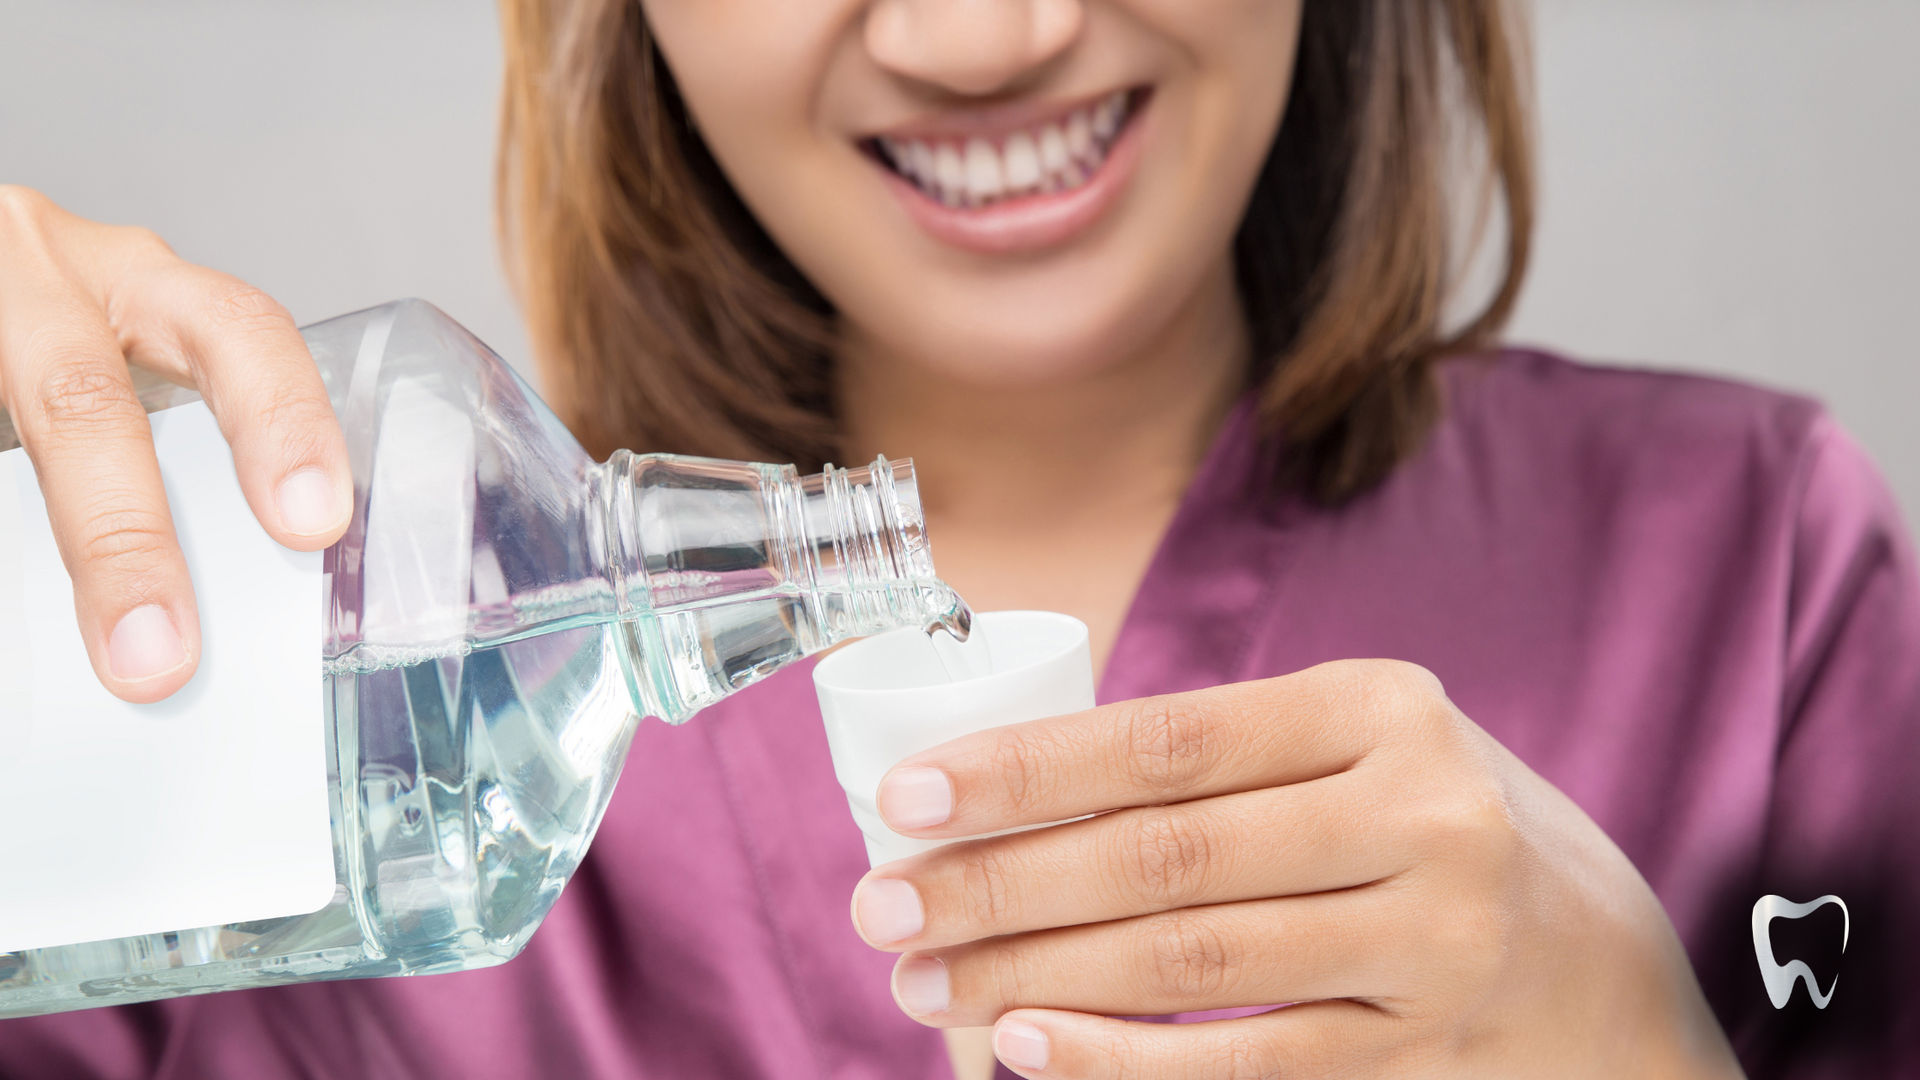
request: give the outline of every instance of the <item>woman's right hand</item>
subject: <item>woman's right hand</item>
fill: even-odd
[[[36,469],[61,556],[74,585],[76,614],[96,675],[109,691],[128,702],[156,702],[184,686],[197,667],[201,638],[191,581],[173,527],[144,409],[134,393],[129,363],[202,393],[232,448],[240,485],[256,518],[272,538],[294,550],[320,550],[340,538],[351,514],[352,483],[345,443],[307,348],[288,312],[264,293],[228,275],[187,263],[149,230],[98,224],[75,217],[30,189],[0,185],[0,397]]]

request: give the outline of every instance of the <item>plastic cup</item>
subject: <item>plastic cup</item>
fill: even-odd
[[[979,614],[973,623],[987,645],[991,674],[960,682],[952,682],[926,634],[916,630],[897,631],[858,641],[830,655],[815,668],[814,679],[837,777],[865,839],[871,864],[876,866],[952,842],[907,838],[884,826],[874,800],[882,776],[905,757],[973,732],[1093,708],[1095,701],[1087,626],[1072,616],[1040,611],[1010,611]]]

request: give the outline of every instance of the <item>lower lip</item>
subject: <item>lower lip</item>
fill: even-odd
[[[1145,106],[1142,102],[1116,140],[1098,170],[1083,185],[1070,190],[1006,200],[983,208],[954,208],[941,203],[881,163],[873,163],[914,221],[935,239],[954,247],[985,254],[1006,254],[1037,251],[1064,244],[1099,220],[1118,200],[1140,159]]]

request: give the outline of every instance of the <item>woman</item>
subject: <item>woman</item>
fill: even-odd
[[[1496,0],[643,0],[505,4],[509,66],[501,188],[509,241],[552,402],[597,453],[619,445],[776,460],[914,455],[942,572],[978,608],[1056,608],[1088,621],[1102,674],[1101,709],[967,738],[901,763],[878,792],[893,827],[936,838],[1114,810],[1069,826],[953,847],[869,872],[831,776],[804,669],[782,673],[679,729],[645,726],[593,853],[523,958],[470,976],[290,987],[0,1025],[0,1070],[25,1076],[943,1076],[949,1067],[983,1074],[985,1051],[1029,1078],[1347,1075],[1863,1076],[1916,1067],[1914,998],[1887,976],[1911,957],[1920,863],[1908,821],[1920,702],[1920,576],[1889,499],[1860,452],[1810,403],[1705,380],[1583,368],[1542,355],[1483,351],[1520,288],[1532,205],[1514,25]],[[122,698],[154,701],[182,685],[199,656],[194,608],[122,358],[204,390],[234,446],[244,489],[266,529],[293,548],[323,547],[344,527],[350,483],[339,436],[293,326],[276,304],[218,273],[181,264],[150,234],[83,223],[18,190],[0,215],[0,387],[40,470],[98,675]],[[1844,895],[1855,945],[1834,1010],[1773,1010],[1748,956],[1754,900]],[[1462,319],[1460,219],[1496,222],[1502,271],[1488,301]],[[1184,1013],[1212,1019],[1182,1026],[1107,1018]],[[1486,182],[1459,183],[1461,148]]]

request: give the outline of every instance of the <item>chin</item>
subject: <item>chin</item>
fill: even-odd
[[[1001,298],[959,299],[928,306],[893,305],[876,335],[892,362],[917,366],[939,378],[979,389],[1034,389],[1080,381],[1126,365],[1168,321],[1168,314],[1144,298],[1088,284],[1078,288],[1056,285],[1032,289],[1015,302],[994,302]]]

